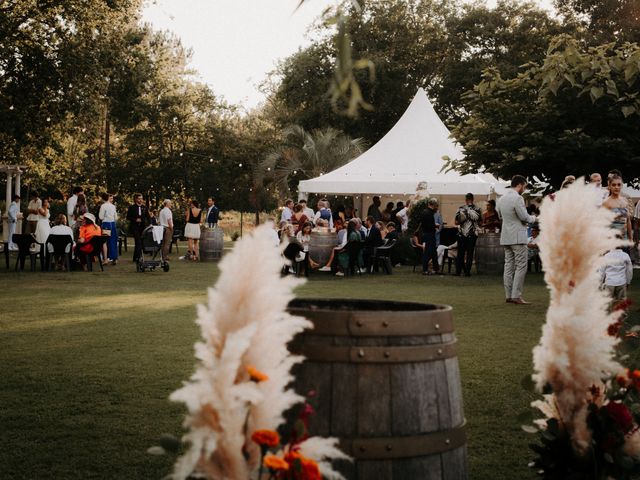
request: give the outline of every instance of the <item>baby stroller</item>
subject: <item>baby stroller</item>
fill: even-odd
[[[136,271],[143,272],[146,270],[154,270],[160,266],[165,272],[169,272],[169,263],[165,260],[162,248],[165,227],[159,226],[150,226],[145,228],[142,234],[142,249],[140,257],[136,264]]]

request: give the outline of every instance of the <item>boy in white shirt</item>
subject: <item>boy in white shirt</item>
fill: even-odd
[[[604,257],[607,263],[601,270],[601,280],[603,288],[609,292],[612,298],[612,305],[627,299],[627,287],[631,282],[633,275],[633,266],[629,255],[620,248],[617,248],[606,253]]]

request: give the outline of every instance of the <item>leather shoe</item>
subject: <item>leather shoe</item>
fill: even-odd
[[[513,299],[511,298],[507,298],[506,301],[506,303],[513,303]]]
[[[520,305],[530,305],[531,303],[524,300],[525,299],[519,298],[515,298],[517,299],[512,299],[512,303]]]

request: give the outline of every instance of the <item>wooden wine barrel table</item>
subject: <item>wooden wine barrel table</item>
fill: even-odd
[[[504,270],[504,249],[500,244],[500,233],[484,233],[479,236],[476,243],[475,252],[476,269],[479,274],[486,274],[493,275],[502,274]]]
[[[326,265],[331,255],[333,248],[337,246],[337,232],[312,231],[310,236],[309,251],[309,258],[322,266]]]
[[[440,479],[462,480],[467,479],[466,440],[460,377],[451,307],[427,304],[365,300],[295,299],[289,305],[289,312],[312,320],[315,328],[297,336],[290,345],[291,351],[305,356],[307,360],[294,368],[296,391],[303,396],[314,390],[315,396],[310,400],[317,413],[311,419],[310,429],[312,435],[339,437],[341,449],[354,458],[354,463],[340,462],[334,466],[349,480],[407,480]]]
[[[199,249],[200,253],[200,261],[212,261],[219,260],[222,256],[224,241],[224,233],[221,227],[216,226],[211,228],[207,227],[203,227],[201,232]]]

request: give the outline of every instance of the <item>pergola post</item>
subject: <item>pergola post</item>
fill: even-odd
[[[20,195],[21,185],[21,175],[27,167],[23,165],[18,165],[0,164],[0,173],[6,173],[6,205],[5,209],[2,213],[2,217],[3,233],[2,238],[4,242],[8,241],[8,210],[13,200],[14,194]],[[22,233],[22,214],[18,212],[18,222],[16,226],[16,233]],[[14,175],[15,177],[15,183],[13,183]]]
[[[2,214],[3,234],[3,242],[7,242],[9,233],[8,212],[9,207],[12,201],[12,174],[10,168],[6,172],[7,177],[6,190],[6,197],[5,210]]]
[[[21,175],[22,171],[18,168],[16,172],[15,179],[14,194],[16,195],[20,195],[21,187]]]

